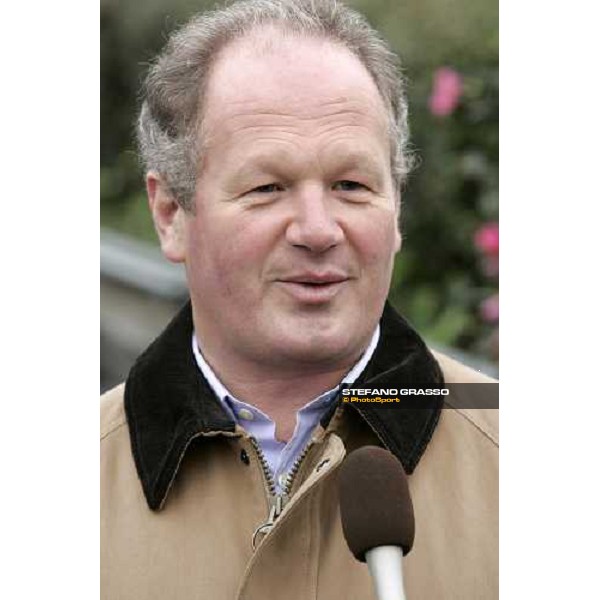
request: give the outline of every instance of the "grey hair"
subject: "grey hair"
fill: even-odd
[[[220,51],[230,43],[264,26],[274,25],[285,32],[330,40],[347,48],[359,59],[373,78],[388,112],[391,141],[391,171],[398,195],[414,161],[408,149],[409,134],[404,80],[401,74],[399,60],[387,43],[360,13],[335,0],[238,0],[225,7],[197,15],[173,35],[148,72],[142,91],[143,100],[138,120],[137,134],[140,157],[146,171],[155,171],[162,177],[175,200],[185,209],[193,212],[196,183],[202,157],[201,121],[203,99],[211,67]]]

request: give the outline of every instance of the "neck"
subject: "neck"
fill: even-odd
[[[354,357],[348,361],[330,368],[317,370],[306,365],[300,365],[296,370],[285,370],[262,367],[256,364],[248,365],[232,359],[221,361],[218,354],[211,353],[211,348],[202,346],[202,355],[223,385],[238,399],[253,405],[269,416],[276,424],[276,437],[281,441],[288,441],[294,433],[297,411],[315,398],[339,384],[341,380],[360,356]]]

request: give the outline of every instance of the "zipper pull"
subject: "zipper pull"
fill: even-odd
[[[266,535],[273,527],[277,518],[281,513],[287,501],[287,495],[285,494],[272,496],[270,500],[271,506],[268,518],[266,522],[258,527],[254,532],[252,538],[252,548],[256,550],[258,535]]]

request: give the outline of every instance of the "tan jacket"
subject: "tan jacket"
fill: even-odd
[[[408,600],[455,599],[491,600],[498,597],[498,447],[497,410],[440,408],[405,410],[342,405],[320,426],[292,484],[289,500],[267,534],[255,533],[269,518],[269,492],[259,455],[252,440],[224,414],[195,365],[190,350],[191,316],[188,306],[134,366],[126,383],[106,393],[101,402],[101,597],[105,600],[274,600],[367,600],[375,598],[367,567],[353,558],[343,538],[337,493],[338,468],[348,451],[365,444],[384,445],[400,459],[406,469],[415,510],[416,534],[413,550],[404,560],[405,583]],[[385,307],[380,344],[359,382],[385,387],[388,382],[441,383],[442,371],[446,383],[491,381],[442,355],[432,356],[415,333],[389,307]]]

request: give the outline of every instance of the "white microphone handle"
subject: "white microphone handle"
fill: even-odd
[[[402,563],[403,553],[401,548],[397,546],[380,546],[367,551],[365,555],[370,572],[375,586],[376,594],[378,600],[406,600],[403,584],[402,571]]]

